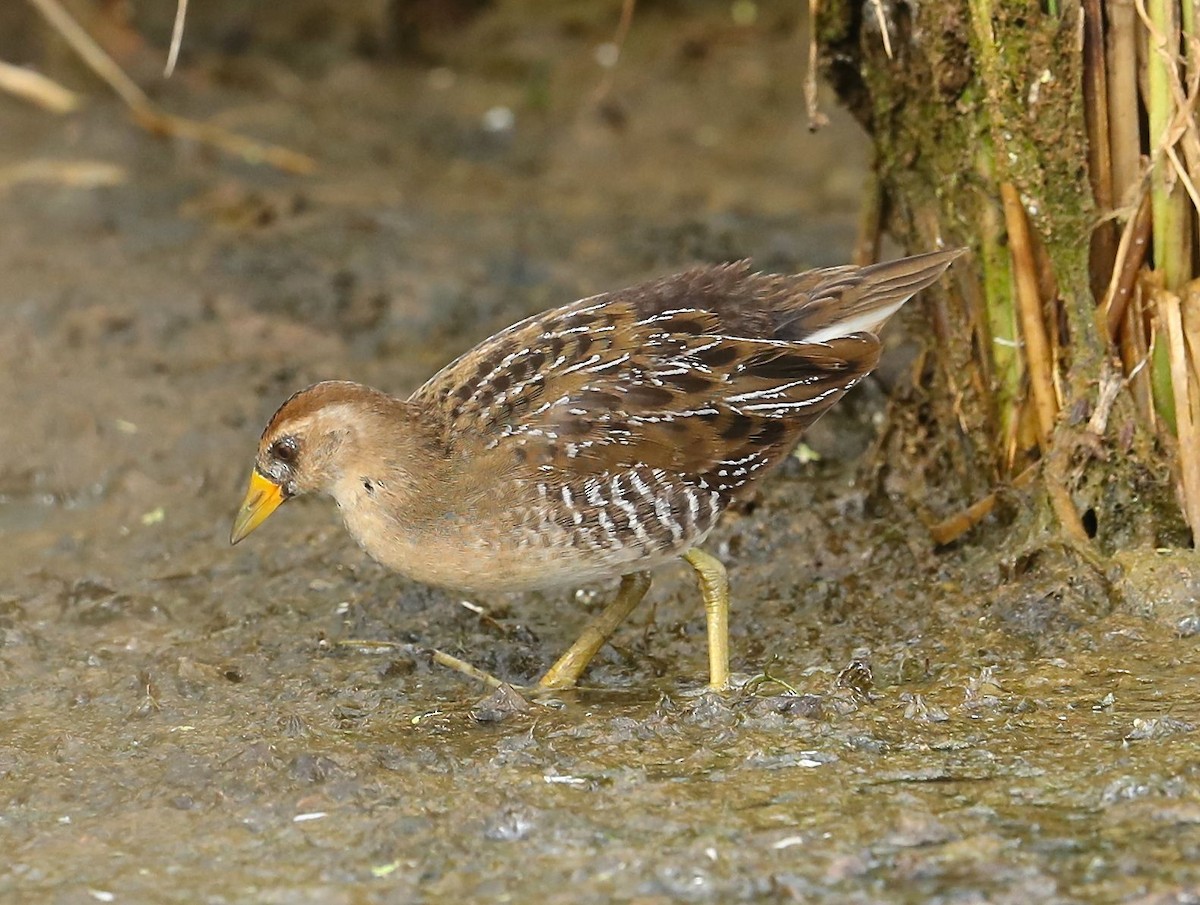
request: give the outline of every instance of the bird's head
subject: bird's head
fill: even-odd
[[[372,454],[371,444],[382,440],[388,426],[402,417],[403,403],[381,392],[359,384],[343,381],[325,381],[301,390],[283,403],[271,419],[261,437],[248,488],[233,525],[231,543],[236,544],[252,532],[288,499],[311,492],[336,493],[338,482],[363,456]]]

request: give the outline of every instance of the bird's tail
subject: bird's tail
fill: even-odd
[[[936,281],[966,248],[932,252],[863,267],[838,267],[814,272],[815,283],[808,290],[812,299],[798,314],[790,330],[805,342],[821,342],[862,332],[876,334],[893,314],[918,292]]]

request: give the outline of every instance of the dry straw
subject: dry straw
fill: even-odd
[[[1097,319],[1120,353],[1139,413],[1167,445],[1177,450],[1174,464],[1182,510],[1194,534],[1200,533],[1200,385],[1200,348],[1200,309],[1196,281],[1199,196],[1193,177],[1200,169],[1200,137],[1194,116],[1200,82],[1200,51],[1194,5],[1188,0],[1108,0],[1103,8],[1084,6],[1090,32],[1105,38],[1091,42],[1096,53],[1085,57],[1085,84],[1095,86],[1085,94],[1095,195],[1105,220],[1097,229],[1111,231],[1111,222],[1120,222],[1119,241],[1110,254],[1092,254],[1093,284],[1105,286]]]

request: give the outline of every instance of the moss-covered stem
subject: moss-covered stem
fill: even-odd
[[[983,294],[990,342],[986,351],[991,363],[998,439],[1004,445],[1015,429],[1022,385],[1022,362],[1010,256],[1005,247],[1005,226],[1000,212],[994,205],[983,205],[980,216],[979,231],[981,242],[976,258],[982,273]],[[991,142],[985,139],[980,144],[976,154],[977,170],[986,184],[993,184],[995,164]]]
[[[990,359],[994,383],[992,389],[997,421],[997,441],[1002,462],[1011,459],[1004,448],[1017,429],[1020,408],[1023,363],[1011,259],[1007,247],[1004,218],[993,202],[983,206],[978,257],[981,266],[990,342],[980,350]],[[984,185],[994,186],[1006,177],[1001,157],[1006,153],[1001,107],[998,98],[1010,90],[1008,78],[1004,75],[1000,49],[995,39],[991,0],[970,0],[971,19],[984,90],[983,101],[987,124],[975,155],[976,169]]]

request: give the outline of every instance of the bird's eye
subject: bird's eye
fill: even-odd
[[[273,459],[287,465],[291,465],[295,463],[298,455],[298,445],[295,439],[291,437],[284,437],[274,442],[271,446],[269,452]]]

